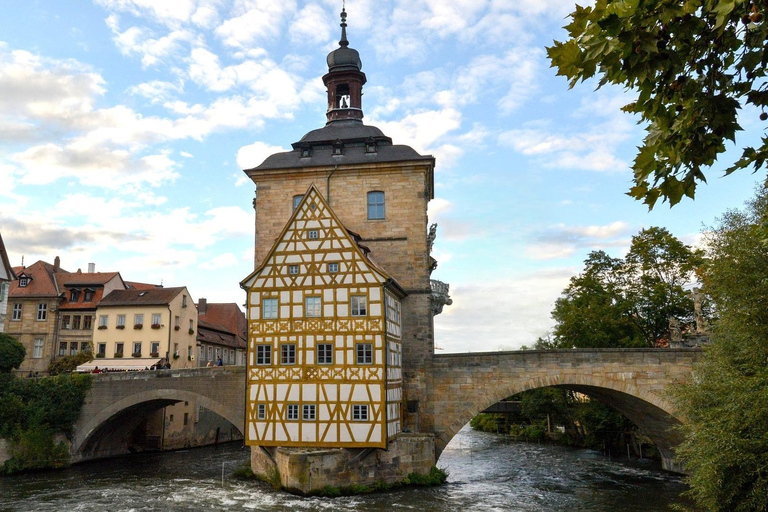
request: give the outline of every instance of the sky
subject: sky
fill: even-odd
[[[30,0],[5,3],[0,21],[0,230],[13,266],[61,256],[61,267],[72,272],[94,262],[98,271],[119,271],[125,280],[188,287],[193,299],[243,304],[245,296],[238,283],[253,270],[254,186],[241,170],[259,165],[268,154],[287,150],[307,132],[325,125],[325,55],[338,46],[341,0]],[[645,131],[635,118],[619,110],[635,98],[632,91],[585,82],[573,88],[549,66],[545,47],[566,37],[563,27],[574,4],[567,0],[350,0],[346,3],[349,45],[359,51],[368,81],[364,88],[364,121],[383,130],[395,142],[436,157],[435,194],[428,215],[439,226],[433,254],[439,265],[431,277],[449,283],[453,302],[435,320],[436,349],[446,352],[510,350],[531,344],[552,330],[552,305],[591,250],[601,249],[618,258],[624,255],[634,234],[650,226],[663,226],[690,245],[699,243],[702,230],[729,208],[738,208],[753,195],[758,176],[746,172],[723,178],[724,163],[707,172],[708,184],[673,209],[661,203],[652,210],[625,195],[633,181],[630,166]],[[765,129],[757,114],[744,116],[738,145],[756,139]]]

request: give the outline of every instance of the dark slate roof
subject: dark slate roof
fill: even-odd
[[[383,134],[377,127],[364,125],[360,120],[339,120],[330,122],[325,127],[308,132],[299,142],[293,144],[293,151],[273,154],[256,167],[245,172],[275,169],[293,168],[390,162],[421,160],[434,161],[432,155],[422,155],[409,146],[401,145],[393,145],[391,139]],[[376,144],[376,152],[367,152],[366,143],[372,139]],[[333,149],[336,143],[342,143],[342,155],[333,155]],[[302,157],[302,148],[310,149],[310,156]]]
[[[147,290],[114,290],[101,300],[99,306],[123,306],[146,305],[167,305],[180,293],[186,289],[183,287],[175,287],[171,288],[155,288]]]

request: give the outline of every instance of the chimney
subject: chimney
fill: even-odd
[[[53,271],[54,272],[58,272],[60,269],[60,260],[59,256],[56,256],[54,260]]]
[[[198,314],[200,315],[204,315],[206,314],[207,306],[207,299],[205,298],[200,298],[198,304]]]
[[[88,263],[88,273],[95,273],[95,263]]]

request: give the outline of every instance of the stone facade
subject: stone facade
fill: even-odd
[[[614,408],[636,424],[659,448],[665,469],[679,472],[681,468],[674,462],[674,448],[682,441],[680,432],[673,428],[682,420],[667,395],[667,388],[689,379],[694,365],[701,355],[701,349],[585,349],[459,354],[447,354],[434,357],[430,370],[432,377],[437,457],[453,437],[472,417],[498,401],[526,390],[552,386],[567,388],[587,395]]]
[[[399,434],[389,445],[388,450],[308,449],[279,447],[275,448],[253,448],[251,454],[251,467],[255,474],[288,490],[300,494],[310,494],[326,487],[347,487],[358,484],[369,485],[375,482],[390,484],[402,481],[411,473],[428,474],[435,461],[435,451],[434,436],[427,434]]]

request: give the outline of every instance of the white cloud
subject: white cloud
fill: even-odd
[[[241,48],[251,47],[257,42],[272,38],[276,38],[282,30],[282,25],[296,10],[296,0],[284,0],[277,2],[270,0],[240,0],[235,3],[235,16],[228,19],[216,28],[215,32],[225,45]]]
[[[180,81],[176,83],[158,80],[148,82],[144,82],[128,88],[129,94],[142,96],[151,100],[152,103],[162,103],[167,102],[184,91],[184,82]]]
[[[577,250],[584,249],[595,250],[610,247],[625,246],[629,244],[628,238],[631,228],[626,222],[616,221],[606,225],[568,226],[561,224],[538,233],[534,242],[527,245],[524,251],[525,256],[534,260],[543,260],[567,258],[575,254]]]
[[[309,4],[297,12],[289,26],[289,33],[292,40],[298,42],[310,42],[314,44],[320,44],[328,41],[331,37],[331,32],[332,24],[326,11],[316,4]]]
[[[235,255],[231,253],[222,253],[208,261],[204,262],[199,265],[202,268],[214,270],[220,270],[224,268],[229,267],[239,266],[242,264]]]
[[[237,165],[242,169],[250,169],[259,165],[269,156],[275,153],[289,151],[279,146],[273,146],[263,142],[257,141],[252,144],[241,147],[237,153]]]
[[[112,31],[114,36],[114,42],[124,55],[136,55],[140,56],[143,68],[150,67],[169,60],[182,54],[186,46],[190,46],[196,43],[200,44],[200,38],[192,31],[185,29],[174,30],[160,37],[154,37],[153,32],[148,29],[135,26],[122,31],[120,30],[118,17],[113,14],[106,19],[106,23]]]
[[[497,350],[499,346],[518,348],[523,345],[532,345],[538,337],[546,335],[553,325],[550,314],[554,301],[565,287],[573,273],[571,269],[556,269],[502,277],[491,282],[453,283],[450,292],[454,305],[444,307],[443,313],[435,318],[435,344],[448,352],[476,352]]]

